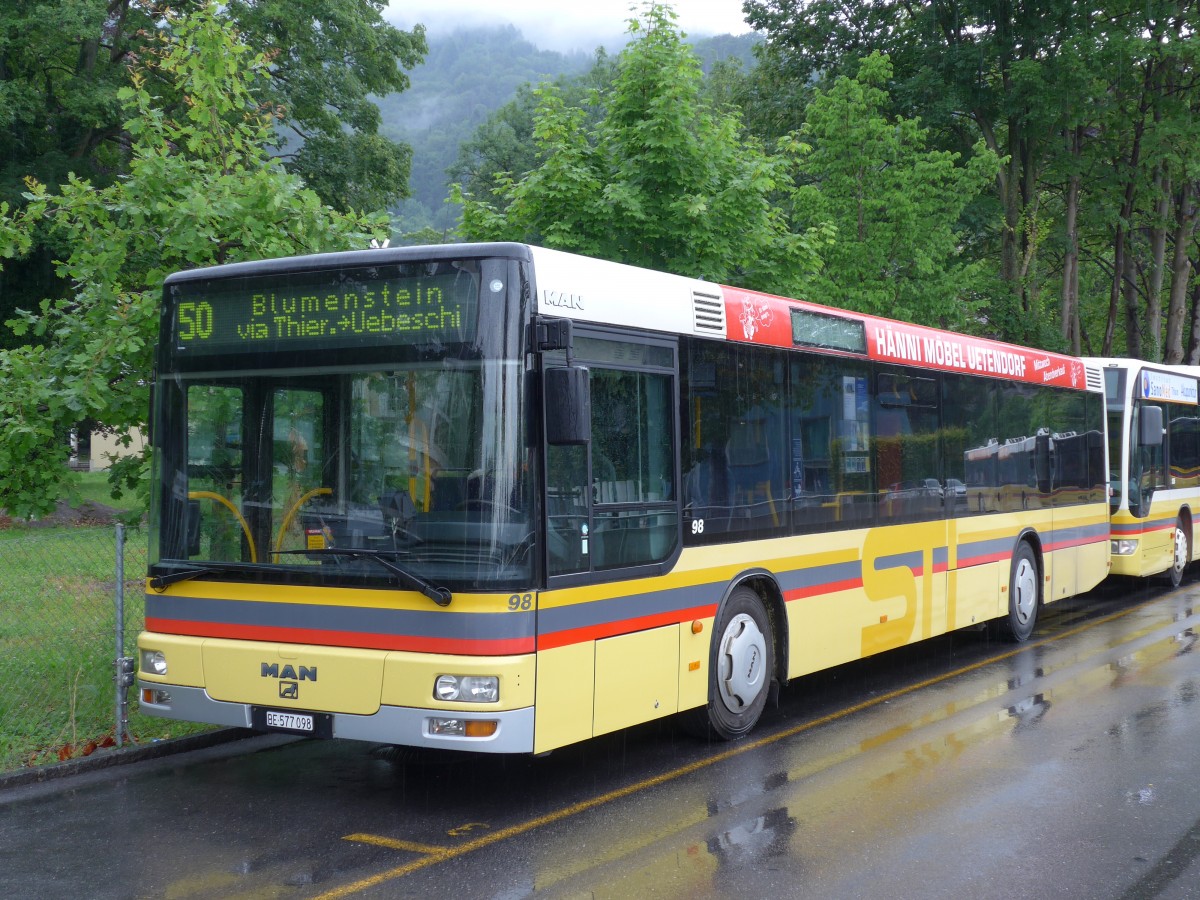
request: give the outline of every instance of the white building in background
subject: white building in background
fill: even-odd
[[[72,445],[71,464],[73,468],[89,471],[107,470],[110,466],[112,457],[122,457],[140,454],[146,445],[145,433],[139,429],[130,433],[132,440],[128,447],[122,444],[117,434],[100,430],[91,432],[89,444],[84,453],[79,452],[82,448],[78,447],[73,438]]]

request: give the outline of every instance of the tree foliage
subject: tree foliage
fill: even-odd
[[[770,198],[786,186],[788,159],[766,153],[759,143],[744,133],[736,114],[713,109],[703,98],[700,66],[675,27],[673,10],[651,2],[629,23],[633,41],[617,56],[611,88],[595,94],[589,105],[568,105],[559,87],[537,88],[533,135],[538,157],[533,168],[501,177],[494,188],[495,202],[463,196],[463,233],[466,238],[525,240],[637,265],[780,290],[795,289],[816,264],[816,232],[793,233],[782,210]],[[593,122],[588,106],[600,110]]]
[[[78,422],[91,417],[124,432],[145,422],[159,299],[164,277],[174,270],[241,260],[360,246],[387,231],[384,218],[336,213],[268,153],[276,128],[275,108],[261,105],[261,81],[270,77],[270,59],[250,50],[214,3],[183,17],[172,15],[154,43],[145,45],[130,84],[117,94],[129,118],[122,125],[130,140],[127,175],[102,187],[72,174],[56,191],[31,177],[21,210],[0,207],[0,259],[27,253],[44,230],[63,251],[54,265],[70,288],[65,296],[48,298],[8,323],[20,336],[39,341],[0,352],[0,375],[7,387],[0,401],[0,504],[15,516],[43,512],[52,506],[64,477],[65,433]],[[187,113],[177,117],[177,101]]]
[[[382,136],[372,96],[406,89],[408,70],[416,66],[425,50],[424,30],[401,31],[382,20],[383,0],[234,0],[219,6],[219,16],[240,32],[245,43],[266,55],[273,77],[254,84],[257,100],[280,111],[271,139],[287,170],[303,177],[327,205],[339,210],[379,210],[407,195],[412,149]],[[205,0],[39,0],[35,2],[0,3],[0,199],[15,209],[24,203],[25,179],[32,176],[53,189],[73,175],[101,188],[127,173],[130,139],[123,127],[126,113],[118,92],[130,86],[136,62],[152,50],[158,34],[174,20],[169,10],[181,14],[207,6]],[[45,233],[38,235],[33,251],[9,265],[0,277],[0,321],[50,295],[65,296],[70,286],[56,281],[52,259],[63,250]],[[184,117],[183,97],[165,80],[152,86],[167,117]],[[0,348],[22,343],[0,328]]]
[[[512,173],[527,174],[539,164],[539,151],[534,139],[535,125],[542,90],[531,82],[517,88],[514,96],[474,129],[473,133],[459,145],[457,159],[446,171],[452,182],[475,201],[501,206],[505,205],[504,190],[510,182]],[[611,89],[616,75],[615,60],[600,50],[589,71],[574,77],[560,76],[552,81],[563,106],[584,110],[585,128],[593,130],[604,114],[599,98]]]
[[[299,176],[329,205],[341,211],[382,210],[407,195],[412,153],[409,145],[389,139],[380,132],[381,114],[372,96],[407,90],[411,82],[406,72],[419,64],[427,50],[423,27],[403,32],[382,19],[387,0],[230,0],[222,8],[250,45],[269,59],[273,77],[264,83],[258,99],[283,109],[282,130],[290,137],[285,146],[285,167]]]
[[[958,153],[925,149],[928,132],[915,120],[885,116],[889,100],[885,87],[893,73],[888,58],[876,52],[863,61],[854,78],[842,76],[810,101],[801,135],[813,148],[798,159],[801,184],[795,195],[796,213],[802,220],[832,222],[837,236],[823,252],[825,267],[809,281],[809,298],[839,307],[923,322],[962,325],[972,313],[965,300],[973,296],[984,276],[978,263],[961,260],[960,217],[965,207],[993,178],[1000,161],[989,150],[978,148],[965,167],[958,165]]]
[[[370,95],[405,90],[409,83],[406,71],[419,63],[426,49],[423,29],[404,32],[382,20],[383,0],[234,0],[220,5],[219,15],[239,31],[245,43],[267,56],[273,77],[254,86],[258,100],[281,109],[277,135],[286,139],[285,162],[289,170],[318,185],[325,203],[341,210],[381,209],[406,192],[410,149],[379,137],[379,112]],[[18,202],[23,179],[31,175],[54,187],[71,173],[102,185],[123,172],[127,141],[122,129],[124,110],[117,93],[128,86],[137,60],[172,16],[206,8],[208,0],[182,0],[168,5],[160,0],[43,0],[4,6],[0,19],[0,201]],[[165,110],[170,108],[170,84],[159,85]]]
[[[964,251],[994,270],[1004,290],[993,292],[985,312],[987,325],[996,335],[1027,343],[1061,342],[1066,349],[1103,354],[1118,352],[1155,359],[1200,361],[1200,312],[1194,272],[1200,254],[1195,237],[1197,177],[1192,149],[1200,141],[1198,44],[1200,7],[1171,0],[1111,0],[1093,5],[1068,2],[1018,3],[978,0],[917,4],[888,0],[747,0],[748,20],[766,34],[767,50],[754,82],[778,89],[750,91],[747,121],[766,136],[793,127],[803,108],[787,102],[813,83],[828,84],[855,71],[874,50],[888,54],[894,66],[890,112],[922,119],[934,149],[970,154],[980,142],[1003,160],[986,196],[964,210]]]

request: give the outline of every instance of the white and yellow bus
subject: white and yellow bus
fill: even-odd
[[[145,628],[139,639],[140,709],[154,715],[310,735],[479,751],[536,753],[681,711],[721,739],[747,734],[773,692],[793,678],[961,628],[996,622],[1016,640],[1029,638],[1042,605],[1091,589],[1108,574],[1109,538],[1104,402],[1100,370],[1079,360],[524,245],[486,244],[378,250],[231,265],[176,274],[166,282],[153,416],[155,470]]]
[[[1111,560],[1113,573],[1138,577],[1162,575],[1174,586],[1180,585],[1185,569],[1194,560],[1193,518],[1200,503],[1200,368],[1184,366],[1167,366],[1126,359],[1094,359],[1086,362],[1102,369],[1106,387],[1111,491]]]

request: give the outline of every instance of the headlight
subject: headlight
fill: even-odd
[[[1138,542],[1135,540],[1120,539],[1111,541],[1111,551],[1113,555],[1133,555],[1137,550]]]
[[[475,720],[444,718],[435,718],[428,719],[428,732],[431,737],[452,737],[485,738],[491,737],[497,733],[499,722],[495,720]]]
[[[468,702],[489,703],[498,701],[499,697],[498,676],[457,675],[439,675],[435,682],[434,696],[438,700],[452,702]]]
[[[166,675],[168,668],[165,656],[161,651],[141,650],[141,670],[146,673],[161,676]]]

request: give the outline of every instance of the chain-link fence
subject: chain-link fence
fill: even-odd
[[[136,657],[136,638],[144,619],[144,574],[146,570],[146,533],[105,525],[0,529],[0,772],[86,755],[99,748],[151,736],[162,729],[160,721],[135,718],[127,729],[120,721],[125,690],[118,683],[118,659]],[[124,609],[123,623],[117,618],[122,594]]]

